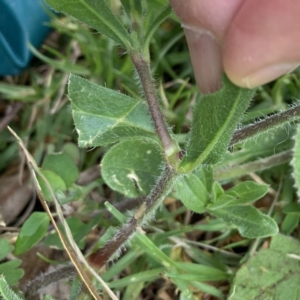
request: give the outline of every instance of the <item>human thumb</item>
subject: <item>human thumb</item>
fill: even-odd
[[[224,40],[223,58],[223,62],[225,70],[230,79],[236,84],[243,87],[253,88],[273,80],[284,74],[289,72],[296,68],[300,62],[300,1],[290,0],[267,0],[263,1],[259,0],[250,0],[244,2],[242,6],[230,24]]]

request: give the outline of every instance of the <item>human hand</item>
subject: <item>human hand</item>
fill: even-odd
[[[209,93],[219,90],[222,72],[225,71],[230,79],[237,85],[242,87],[253,88],[273,80],[280,76],[293,70],[300,64],[300,0],[177,0],[169,0],[171,4],[182,23],[188,44],[197,84],[203,93]]]

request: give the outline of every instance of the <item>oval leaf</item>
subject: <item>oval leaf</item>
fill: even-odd
[[[42,167],[44,170],[49,170],[55,173],[63,179],[67,188],[71,186],[77,179],[79,175],[79,172],[77,167],[73,160],[72,161],[71,157],[64,153],[54,153],[52,154],[48,154],[45,158],[43,162]]]
[[[245,181],[235,186],[227,191],[226,190],[226,194],[236,197],[236,204],[241,204],[246,203],[253,202],[259,199],[265,195],[268,191],[268,186],[264,184],[259,184],[253,181]]]
[[[180,199],[187,208],[195,212],[201,213],[205,211],[205,207],[208,200],[209,196],[208,192],[202,181],[194,174],[190,174],[185,176],[177,182],[175,186],[176,194],[175,194],[178,199]]]
[[[263,184],[259,184],[255,182],[251,181],[245,181],[235,186],[224,193],[224,194],[220,195],[212,206],[210,206],[210,209],[218,209],[225,206],[234,206],[248,203],[256,201],[262,197],[266,194],[268,190],[268,186]]]
[[[253,257],[246,262],[238,271],[235,277],[230,294],[228,298],[230,300],[252,299],[263,300],[270,299],[295,300],[299,299],[299,274],[300,264],[299,260],[300,250],[300,244],[298,240],[282,235],[277,235],[272,238],[271,244],[269,249],[262,249]]]
[[[45,170],[41,169],[40,170],[43,174],[47,180],[55,196],[57,196],[57,193],[59,193],[66,190],[66,185],[63,179],[55,173],[49,170]],[[44,180],[39,174],[37,177],[42,193],[44,197],[47,201],[53,201],[53,199],[51,191],[50,191],[48,186]]]
[[[104,179],[111,188],[129,197],[136,197],[148,194],[153,186],[154,186],[157,179],[161,172],[162,158],[160,150],[158,149],[158,145],[148,140],[126,140],[116,145],[109,150],[104,157],[101,166],[102,167],[101,172]]]
[[[26,221],[23,225],[17,239],[14,254],[19,255],[25,252],[31,248],[41,240],[44,236],[47,231],[49,224],[50,220],[47,214],[42,212],[34,212]]]
[[[278,232],[278,228],[277,224],[273,219],[257,210],[257,209],[251,206],[245,206],[240,205],[236,206],[223,207],[217,210],[209,210],[210,213],[215,216],[222,219],[226,222],[233,225],[237,226],[240,233],[243,237],[250,238],[254,238],[265,237],[277,234]]]

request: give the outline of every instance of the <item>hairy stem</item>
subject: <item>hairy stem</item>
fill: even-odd
[[[254,161],[240,165],[232,166],[233,167],[223,169],[215,170],[214,174],[214,178],[217,180],[223,180],[241,176],[254,172],[270,168],[271,167],[288,162],[292,159],[293,154],[292,150],[287,150],[275,155],[265,158]]]
[[[299,119],[300,117],[300,105],[297,105],[282,112],[271,116],[264,119],[260,121],[245,127],[239,130],[235,131],[230,142],[230,146],[234,146],[233,145],[264,133],[270,130],[275,129],[285,124],[290,123]]]
[[[134,216],[129,219],[120,230],[116,233],[114,237],[107,242],[103,247],[96,252],[89,256],[89,260],[91,264],[100,268],[104,266],[113,254],[117,252],[130,238],[135,232],[138,227],[146,224],[151,216],[155,213],[156,208],[159,206],[170,191],[174,183],[178,176],[174,170],[167,165],[163,173],[158,181],[156,185],[140,207],[135,213]]]
[[[150,70],[149,65],[141,53],[132,52],[131,55],[131,59],[136,69],[140,79],[143,89],[144,94],[147,101],[148,105],[155,128],[163,147],[167,161],[171,163],[171,165],[176,165],[178,157],[179,150],[177,144],[173,140],[170,135],[168,130],[162,113],[160,108],[159,103],[153,82]]]
[[[164,171],[156,185],[136,212],[116,234],[113,238],[108,241],[103,247],[89,257],[90,263],[100,268],[105,265],[112,255],[118,251],[134,234],[137,228],[138,227],[144,225],[155,212],[157,208],[165,198],[172,187],[174,182],[178,176],[174,168],[178,164],[179,158],[179,148],[175,141],[171,137],[168,130],[162,113],[160,108],[159,103],[152,79],[149,65],[141,53],[133,52],[131,54],[131,59],[138,73],[148,105],[155,128],[164,150],[164,152],[167,163]]]
[[[47,286],[65,278],[75,277],[77,274],[76,268],[72,265],[67,265],[69,266],[64,266],[56,269],[50,272],[45,272],[47,273],[42,274],[21,288],[21,289],[24,293],[26,297],[26,299],[31,299],[43,288],[47,287]]]

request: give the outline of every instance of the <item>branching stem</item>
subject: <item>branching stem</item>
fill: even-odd
[[[264,133],[270,130],[275,129],[285,124],[290,123],[299,119],[300,119],[300,105],[297,105],[282,112],[271,116],[264,119],[260,121],[250,125],[238,130],[234,133],[230,142],[230,146],[234,146],[233,145]]]
[[[137,52],[131,52],[131,59],[136,69],[140,79],[143,89],[144,94],[147,101],[148,105],[155,128],[158,136],[161,142],[168,162],[172,165],[176,165],[178,158],[179,149],[176,143],[171,137],[168,130],[162,113],[160,108],[159,103],[153,82],[151,74],[149,65],[146,60],[141,53]]]
[[[115,235],[112,239],[111,239],[100,249],[96,252],[89,256],[89,260],[91,264],[100,268],[104,266],[113,254],[117,252],[130,238],[135,232],[138,227],[146,224],[151,217],[155,212],[156,208],[159,206],[170,191],[174,183],[178,176],[174,170],[167,165],[166,165],[165,169],[153,190],[151,192],[140,207],[135,213],[124,225]]]
[[[149,65],[141,53],[137,52],[131,52],[131,58],[139,76],[155,128],[164,150],[166,161],[167,163],[164,171],[156,185],[137,211],[117,233],[114,237],[107,242],[101,249],[89,256],[89,260],[91,264],[100,268],[104,266],[113,254],[117,252],[133,235],[138,227],[146,224],[150,217],[153,216],[157,208],[168,194],[172,187],[174,182],[178,176],[175,170],[179,160],[179,148],[176,142],[171,137],[168,130],[162,113],[160,108],[159,103],[152,79]]]

